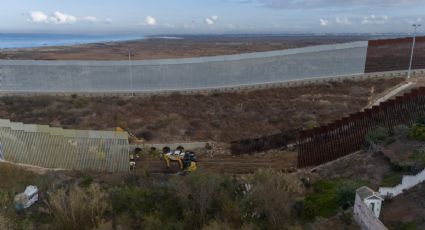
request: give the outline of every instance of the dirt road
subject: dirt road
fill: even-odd
[[[198,156],[198,169],[202,171],[215,172],[219,173],[240,174],[251,173],[260,168],[271,168],[285,171],[293,169],[296,167],[296,161],[297,153],[286,151],[284,152],[279,152],[266,154],[246,155],[235,156],[229,155],[217,155],[212,158],[204,154]],[[139,174],[147,172],[154,173],[175,173],[179,172],[178,166],[177,162],[172,162],[171,169],[166,169],[164,160],[160,160],[160,157],[148,156],[144,156],[136,162],[136,169],[135,173]]]

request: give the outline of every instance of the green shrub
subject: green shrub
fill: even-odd
[[[386,174],[381,182],[381,186],[388,187],[393,187],[401,183],[402,179],[402,172],[398,171],[391,171],[390,173]]]
[[[420,165],[418,166],[425,167],[425,149],[423,148],[415,150],[411,156],[410,155],[410,159],[416,161],[414,162]]]
[[[314,186],[314,193],[307,196],[303,203],[303,210],[302,215],[305,220],[313,220],[317,216],[328,218],[334,216],[338,211],[342,209],[346,209],[352,206],[354,202],[355,196],[355,190],[365,184],[359,181],[353,181],[337,179],[335,180],[324,180],[317,182]]]
[[[109,190],[111,204],[114,212],[118,213],[118,214],[126,212],[131,213],[137,214],[137,212],[151,212],[154,208],[154,201],[152,192],[147,189],[141,188],[134,186],[125,186],[121,187],[116,187]]]
[[[85,174],[85,176],[84,174],[81,180],[80,185],[80,186],[84,187],[88,187],[92,184],[93,180],[93,178],[89,175]]]
[[[408,138],[415,140],[425,141],[425,125],[423,124],[416,123],[410,128],[408,134]]]
[[[304,121],[303,127],[306,129],[311,129],[315,128],[319,126],[318,122],[315,120],[309,120],[305,122]]]
[[[177,195],[177,199],[181,202],[182,207],[185,211],[183,215],[183,221],[185,224],[187,229],[196,229],[200,228],[204,225],[218,213],[219,208],[217,204],[217,199],[220,193],[221,188],[225,178],[226,177],[218,174],[208,173],[196,172],[182,178],[174,178],[171,182],[172,187]]]
[[[386,144],[390,142],[390,139],[389,130],[386,128],[380,126],[375,129],[367,133],[365,140],[367,145],[376,144],[382,144],[380,143]]]
[[[168,185],[162,184],[150,185],[146,187],[138,187],[134,185],[117,186],[109,190],[110,198],[110,202],[112,207],[112,211],[117,215],[124,215],[129,216],[133,221],[131,223],[132,227],[137,228],[143,226],[142,229],[155,229],[157,226],[157,220],[161,219],[162,223],[163,229],[181,229],[181,220],[183,214],[182,205],[179,199],[178,200],[175,193]],[[171,226],[169,227],[163,227],[165,226]]]

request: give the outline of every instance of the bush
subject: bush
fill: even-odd
[[[46,202],[48,206],[50,215],[52,216],[55,222],[57,229],[70,230],[86,230],[98,227],[103,218],[103,216],[106,211],[108,206],[107,203],[106,193],[103,192],[98,184],[91,184],[88,189],[83,189],[74,185],[67,190],[65,189],[60,189],[48,194],[48,201]]]
[[[425,126],[424,124],[416,123],[410,128],[408,134],[408,138],[415,140],[425,141]]]
[[[151,229],[155,229],[157,226],[158,220],[161,220],[162,228],[159,229],[182,229],[180,221],[179,221],[182,217],[181,202],[176,197],[172,190],[167,185],[161,184],[163,185],[153,185],[144,188],[132,185],[128,186],[121,186],[110,189],[110,200],[113,212],[118,215],[124,215],[128,216],[133,220],[131,224],[134,228]]]
[[[375,129],[367,133],[365,140],[367,145],[369,146],[375,144],[382,144],[380,143],[386,144],[388,143],[390,139],[389,130],[386,128],[380,126]]]
[[[80,184],[80,186],[84,187],[88,187],[92,184],[93,180],[93,178],[89,175],[85,174],[81,179]]]
[[[416,150],[415,150],[411,156],[410,155],[410,159],[415,161],[415,163],[416,163],[421,167],[425,167],[425,148],[421,148]]]
[[[401,172],[399,171],[392,171],[387,174],[386,174],[381,182],[381,186],[386,187],[392,187],[396,186],[402,182],[402,178],[403,176]]]
[[[264,221],[264,224],[267,229],[282,229],[282,226],[289,226],[295,223],[294,218],[295,214],[293,208],[297,200],[301,195],[301,186],[298,180],[286,174],[269,169],[260,169],[251,176],[250,183],[252,187],[248,193],[248,203],[250,211],[257,216],[259,222]]]
[[[147,141],[150,141],[154,139],[155,137],[155,136],[154,132],[153,132],[149,130],[143,130],[136,132],[136,136],[143,139]]]
[[[346,209],[352,206],[354,202],[355,198],[355,190],[363,185],[363,183],[359,181],[352,181],[346,180],[336,179],[334,180],[324,180],[317,182],[314,186],[314,193],[307,196],[303,203],[303,209],[302,215],[303,219],[308,221],[312,220],[317,216],[328,218],[334,216],[338,211],[342,209]]]
[[[319,125],[316,120],[309,120],[305,122],[304,121],[303,128],[306,129],[312,129],[318,127]]]
[[[222,175],[197,172],[182,178],[176,178],[171,183],[176,192],[178,198],[181,202],[184,211],[183,216],[183,221],[188,229],[198,229],[208,222],[213,216],[209,214],[217,213],[218,207],[213,203],[216,203],[216,199],[220,193],[220,184],[224,182]]]

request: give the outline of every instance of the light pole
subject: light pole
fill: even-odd
[[[417,29],[422,25],[420,24],[414,24],[412,25],[414,29],[413,38],[413,40],[411,52],[410,61],[409,65],[408,74],[407,78],[410,78],[412,64],[414,51],[415,44],[416,38]]]
[[[129,63],[130,79],[130,88],[131,96],[134,96],[133,85],[133,75],[132,70],[131,55],[131,51],[132,50],[128,49],[128,57]]]

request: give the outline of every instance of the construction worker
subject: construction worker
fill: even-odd
[[[130,170],[134,170],[136,165],[136,163],[134,159],[134,155],[132,154],[131,153],[129,157],[130,159],[130,163],[129,161],[130,166]]]

